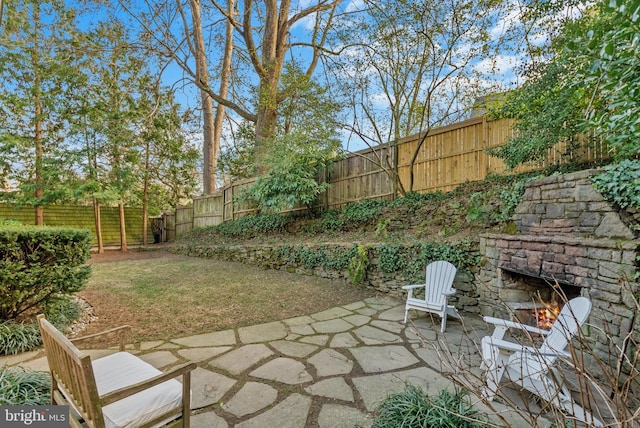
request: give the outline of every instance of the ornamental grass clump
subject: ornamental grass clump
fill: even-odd
[[[421,428],[425,427],[436,428],[476,428],[488,426],[486,415],[480,414],[470,403],[467,399],[467,393],[460,391],[451,392],[444,390],[435,397],[430,397],[421,389],[408,383],[404,391],[392,394],[382,401],[376,410],[372,428]]]
[[[48,372],[26,371],[19,367],[7,368],[0,368],[0,405],[27,405],[31,406],[48,404],[52,401],[50,397],[51,379]]]

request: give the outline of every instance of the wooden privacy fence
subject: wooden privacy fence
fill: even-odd
[[[423,193],[452,190],[462,183],[482,180],[490,173],[504,173],[509,169],[501,159],[487,154],[486,150],[506,144],[513,134],[513,120],[503,119],[489,121],[483,116],[428,131],[426,135],[422,133],[403,138],[396,144],[387,144],[352,153],[343,159],[334,161],[322,178],[330,184],[329,190],[319,197],[319,203],[326,208],[340,208],[350,203],[373,198],[394,199],[399,193],[389,175],[397,174],[402,189]],[[176,208],[175,237],[193,228],[216,225],[228,220],[233,220],[253,212],[253,207],[237,202],[237,197],[243,189],[251,185],[256,179],[250,179],[231,183],[218,192],[193,199],[193,206]],[[562,141],[548,151],[544,160],[520,166],[514,172],[519,173],[541,169],[549,165],[581,161],[597,161],[607,156],[604,146],[600,141],[578,137],[570,141]],[[295,207],[292,211],[299,211],[305,207]],[[411,189],[411,171],[413,171],[413,185]],[[415,163],[410,164],[415,154]],[[173,234],[167,231],[167,238]]]
[[[49,226],[61,226],[82,229],[88,229],[92,235],[92,244],[97,245],[97,241],[95,229],[94,210],[93,205],[45,205],[44,209],[44,225]],[[102,206],[100,212],[103,246],[120,246],[120,228],[118,207],[110,207]],[[125,225],[127,237],[127,244],[133,245],[142,244],[142,208],[136,207],[125,207]],[[0,219],[11,220],[16,220],[24,224],[35,224],[34,208],[29,206],[18,207],[13,204],[0,203]],[[149,227],[147,242],[153,242],[152,232]]]

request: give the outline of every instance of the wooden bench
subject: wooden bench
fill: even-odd
[[[102,333],[72,340],[68,339],[40,314],[38,321],[52,379],[52,404],[69,405],[72,415],[71,426],[98,428],[137,427],[152,427],[161,426],[174,420],[181,416],[180,421],[183,427],[189,427],[190,415],[190,372],[197,367],[194,363],[185,364],[164,373],[130,353],[125,352],[124,334],[131,328],[127,326],[118,328]],[[74,345],[106,334],[119,337],[119,352],[92,361],[90,356],[84,354]],[[182,376],[182,384],[177,378]]]

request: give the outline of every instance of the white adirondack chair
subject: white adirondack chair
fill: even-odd
[[[406,300],[404,323],[407,323],[409,311],[411,309],[437,314],[442,318],[441,325],[441,332],[445,332],[447,316],[449,315],[457,318],[461,318],[454,306],[448,304],[448,298],[457,292],[452,286],[457,269],[454,265],[446,261],[437,261],[429,264],[426,268],[425,283],[423,284],[408,285],[401,287],[409,292]],[[424,288],[424,298],[418,298],[414,297],[414,290]]]
[[[567,349],[572,339],[586,320],[591,310],[591,301],[584,297],[577,297],[567,302],[549,331],[515,322],[491,317],[484,317],[485,321],[495,326],[493,335],[483,337],[481,344],[486,385],[483,394],[490,402],[497,393],[499,384],[505,373],[509,380],[586,423],[601,427],[603,423],[597,419],[587,410],[583,408],[574,401],[561,373],[554,366],[558,357],[570,358],[571,354]],[[514,328],[545,336],[543,343],[538,349],[502,339],[509,328]]]

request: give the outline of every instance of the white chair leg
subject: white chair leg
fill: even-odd
[[[405,325],[408,319],[409,308],[405,308],[405,311],[404,322],[403,322]]]
[[[446,310],[442,315],[441,328],[441,332],[444,333],[446,328],[447,315]]]
[[[482,396],[489,401],[492,401],[498,391],[498,386],[505,369],[504,364],[500,355],[500,351],[491,344],[491,337],[483,337],[481,341],[481,346],[483,358],[482,366],[485,370],[484,376],[486,385],[483,389]]]

